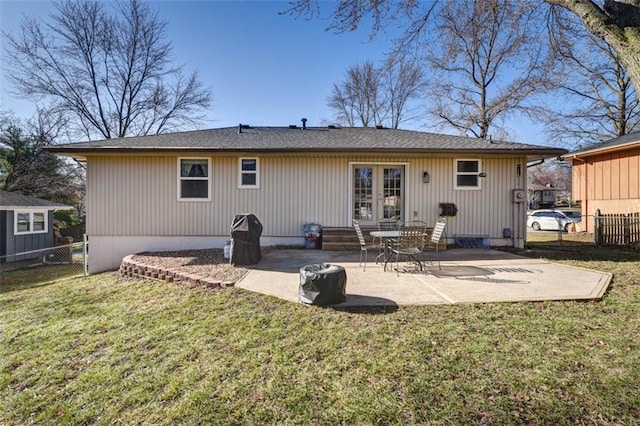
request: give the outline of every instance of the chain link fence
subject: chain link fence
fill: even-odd
[[[81,276],[87,275],[88,269],[88,242],[78,242],[71,244],[7,255],[0,257],[0,284],[11,284],[15,282],[26,282],[32,278],[33,282],[39,282],[45,280],[54,280],[62,277]]]

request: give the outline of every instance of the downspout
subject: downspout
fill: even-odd
[[[530,163],[527,163],[527,168],[533,167],[541,164],[544,163],[545,159],[538,159],[540,160],[536,160]]]

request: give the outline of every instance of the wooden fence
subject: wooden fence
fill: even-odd
[[[605,245],[628,245],[640,244],[640,213],[618,214],[602,214],[598,209],[594,217],[595,225],[594,237],[596,246]]]

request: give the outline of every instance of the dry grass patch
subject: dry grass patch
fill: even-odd
[[[146,281],[119,281],[114,273],[55,281],[45,285],[24,286],[0,292],[0,424],[305,424],[637,424],[640,417],[640,318],[639,252],[607,249],[583,251],[532,246],[527,254],[614,273],[613,284],[601,302],[551,302],[405,307],[400,308],[343,310],[302,306],[235,288],[219,291]]]

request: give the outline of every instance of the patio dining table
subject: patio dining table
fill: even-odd
[[[385,257],[384,258],[384,263],[385,267],[391,253],[389,249],[390,242],[394,240],[399,238],[400,234],[400,230],[385,230],[381,231],[379,230],[377,231],[371,231],[370,234],[375,240],[377,238],[381,240],[383,249],[383,252],[379,254],[376,258],[376,263],[381,256]]]

